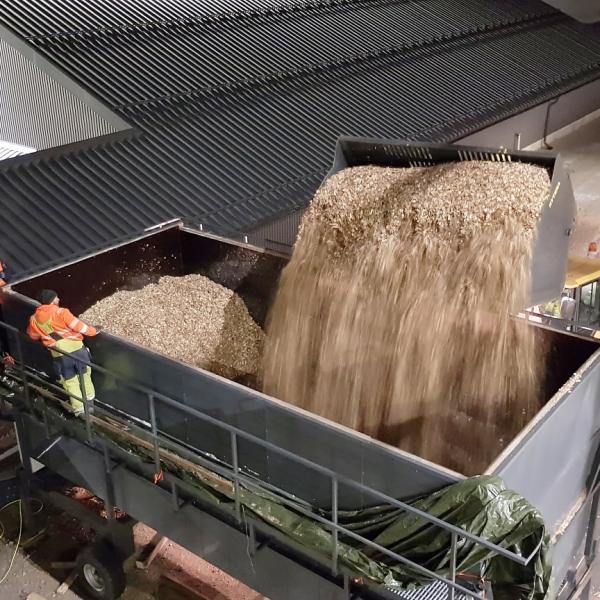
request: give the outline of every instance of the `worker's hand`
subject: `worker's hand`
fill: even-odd
[[[2,357],[2,364],[10,366],[14,366],[15,365],[15,361],[13,357],[7,354]]]

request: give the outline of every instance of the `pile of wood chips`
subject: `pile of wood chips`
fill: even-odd
[[[101,326],[108,332],[179,361],[208,370],[231,379],[256,374],[260,364],[264,340],[264,333],[251,317],[242,299],[233,291],[220,285],[201,275],[192,274],[180,277],[168,276],[162,277],[159,281],[134,291],[119,291],[101,300],[80,316],[85,322]]]

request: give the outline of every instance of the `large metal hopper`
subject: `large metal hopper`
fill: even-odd
[[[338,140],[333,166],[327,178],[345,168],[366,165],[373,165],[389,167],[430,166],[437,164],[458,161],[481,160],[501,162],[525,162],[542,166],[548,169],[552,177],[551,189],[538,224],[532,259],[532,283],[529,305],[541,304],[559,296],[563,289],[568,256],[569,237],[574,224],[576,208],[571,183],[560,156],[546,152],[534,152],[406,141],[343,137]]]

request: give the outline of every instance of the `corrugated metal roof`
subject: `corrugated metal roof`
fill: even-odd
[[[23,146],[17,145],[1,140],[0,141],[0,161],[7,159],[13,158],[34,152],[36,149]]]
[[[0,139],[40,149],[45,149],[115,132],[115,128],[100,117],[94,111],[46,74],[36,65],[7,43],[0,39],[0,95],[2,102],[0,113]]]
[[[23,273],[77,254],[175,216],[228,233],[247,230],[286,209],[305,203],[328,170],[336,138],[341,134],[449,140],[457,138],[600,76],[600,27],[581,25],[535,0],[309,0],[302,2],[287,0],[178,0],[87,3],[80,0],[37,2],[14,0],[0,7],[0,21],[136,128],[132,137],[37,160],[0,171],[0,206],[15,227],[0,239],[0,251]]]

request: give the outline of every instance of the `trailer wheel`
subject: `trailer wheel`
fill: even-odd
[[[118,559],[114,550],[106,543],[99,543],[84,549],[79,555],[77,561],[77,567],[80,584],[88,597],[99,600],[118,600],[127,586],[122,564]]]

